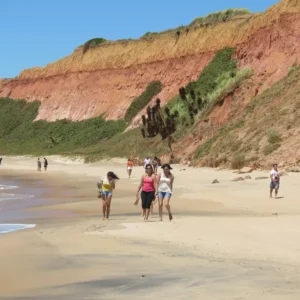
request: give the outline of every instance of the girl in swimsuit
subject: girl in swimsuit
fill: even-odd
[[[115,188],[115,184],[116,180],[120,180],[118,176],[112,172],[108,172],[107,175],[102,177],[100,182],[102,198],[103,208],[102,206],[103,214],[103,220],[108,219],[109,219],[110,211],[111,204],[113,191]]]
[[[131,174],[133,169],[133,163],[131,159],[128,159],[127,166],[128,177],[131,178]]]

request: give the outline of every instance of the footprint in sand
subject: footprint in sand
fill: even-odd
[[[102,228],[106,226],[100,225],[93,225],[89,227],[85,230],[86,235],[87,234],[96,234],[103,231],[102,229],[104,229]]]

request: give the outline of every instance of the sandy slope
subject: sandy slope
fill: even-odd
[[[268,180],[252,180],[236,183],[230,181],[237,176],[230,171],[219,171],[208,169],[187,169],[181,172],[182,166],[175,166],[175,195],[172,201],[174,221],[159,222],[156,213],[149,223],[142,222],[139,215],[140,209],[133,206],[135,190],[142,172],[141,168],[134,169],[134,178],[128,180],[121,161],[84,165],[80,162],[72,162],[56,157],[50,158],[49,173],[36,173],[35,168],[35,159],[20,157],[16,158],[4,158],[4,165],[0,170],[0,175],[14,175],[25,182],[43,179],[41,184],[53,188],[47,197],[56,199],[52,205],[34,208],[35,211],[47,208],[59,212],[70,211],[76,214],[73,218],[61,218],[37,220],[37,227],[31,230],[0,236],[1,249],[0,254],[0,299],[170,299],[186,299],[192,297],[207,299],[299,299],[300,265],[300,207],[298,193],[299,176],[291,174],[282,178],[281,200],[268,199]],[[95,182],[100,175],[112,169],[122,177],[114,195],[111,220],[102,222],[100,216],[100,203],[95,197]],[[66,190],[75,191],[74,197],[61,201]],[[265,176],[268,172],[256,172],[252,177]],[[218,178],[220,185],[212,185],[211,181]]]

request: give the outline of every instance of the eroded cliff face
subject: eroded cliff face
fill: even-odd
[[[0,97],[8,97],[30,101],[38,100],[42,102],[37,119],[43,119],[51,121],[58,119],[82,120],[103,114],[109,119],[116,119],[123,118],[126,110],[134,98],[141,94],[148,84],[154,80],[160,80],[163,85],[163,90],[159,96],[164,103],[177,94],[180,87],[197,78],[202,69],[208,64],[216,51],[227,46],[236,48],[236,56],[240,61],[240,66],[251,66],[254,70],[253,84],[259,92],[268,87],[287,73],[289,67],[300,60],[300,0],[285,0],[272,7],[264,13],[237,18],[229,22],[200,28],[195,28],[189,31],[182,31],[179,38],[173,33],[164,33],[148,38],[144,38],[133,41],[108,42],[96,48],[90,49],[84,55],[81,47],[77,48],[71,55],[43,68],[35,68],[23,71],[16,79],[0,81]]]

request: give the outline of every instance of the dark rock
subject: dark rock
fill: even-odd
[[[233,182],[244,181],[244,178],[242,177],[238,177],[232,180]]]
[[[220,183],[216,178],[212,183],[212,184],[216,184]]]
[[[256,177],[255,180],[260,180],[269,179],[269,177]]]
[[[296,173],[300,172],[300,167],[295,167],[297,166],[293,167],[292,167],[288,169],[288,172],[296,172]]]
[[[241,170],[239,170],[238,174],[243,174],[252,173],[253,172],[253,168],[247,167],[242,168]]]

